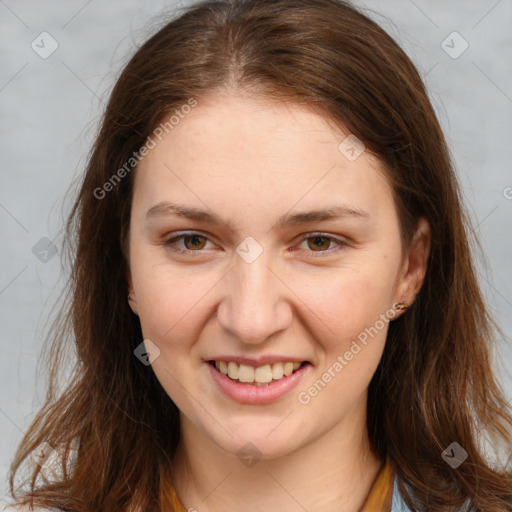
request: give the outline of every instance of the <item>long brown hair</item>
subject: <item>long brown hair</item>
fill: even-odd
[[[410,508],[418,510],[454,510],[468,500],[475,510],[503,512],[512,510],[512,473],[485,457],[480,435],[487,432],[494,447],[512,448],[512,413],[491,370],[494,344],[499,330],[484,304],[471,253],[477,247],[441,128],[417,70],[401,48],[380,27],[348,3],[335,0],[206,0],[194,5],[160,29],[131,58],[114,87],[75,202],[66,225],[67,250],[72,262],[67,299],[53,330],[49,361],[51,382],[45,402],[18,448],[10,473],[10,488],[14,499],[74,511],[172,510],[167,497],[174,454],[180,437],[178,409],[164,391],[150,367],[142,365],[133,352],[143,339],[140,324],[128,306],[126,245],[136,162],[126,163],[146,144],[160,121],[185,105],[221,89],[247,91],[264,98],[306,105],[358,137],[383,164],[394,191],[404,249],[408,247],[417,220],[422,216],[431,224],[432,240],[426,278],[417,298],[405,315],[390,323],[385,351],[369,388],[367,425],[372,449],[383,459],[388,458],[397,475],[400,492]],[[59,450],[62,475],[42,481],[40,464],[33,466],[24,482],[14,485],[15,476],[42,442]],[[58,375],[65,369],[61,354],[73,339],[77,360],[67,387],[57,390]],[[440,454],[455,441],[468,453],[467,459],[455,470]],[[67,458],[74,445],[74,459]]]

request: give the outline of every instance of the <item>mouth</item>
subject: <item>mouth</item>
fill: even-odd
[[[283,380],[297,372],[302,368],[312,364],[307,361],[300,362],[296,361],[286,361],[263,365],[256,367],[231,361],[221,361],[211,360],[207,362],[219,373],[225,376],[235,383],[244,384],[250,386],[264,387]]]

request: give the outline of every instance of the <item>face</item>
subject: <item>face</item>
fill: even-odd
[[[341,429],[359,428],[364,424],[367,388],[381,358],[390,321],[401,313],[392,310],[394,302],[413,301],[424,275],[425,243],[403,259],[398,219],[390,187],[376,158],[364,151],[360,156],[340,144],[349,134],[335,129],[318,115],[301,107],[268,102],[240,95],[224,95],[199,102],[144,158],[136,171],[129,240],[130,271],[128,277],[132,310],[139,316],[143,334],[160,352],[151,364],[158,380],[179,409],[183,431],[193,432],[211,444],[235,454],[250,440],[268,459],[281,456]],[[420,223],[418,240],[425,240],[427,227]]]

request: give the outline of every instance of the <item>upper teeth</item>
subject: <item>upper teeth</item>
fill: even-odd
[[[233,380],[238,380],[245,383],[268,383],[273,380],[278,380],[291,374],[300,367],[301,362],[279,362],[260,366],[255,368],[251,366],[230,361],[215,361],[215,365],[216,369]]]

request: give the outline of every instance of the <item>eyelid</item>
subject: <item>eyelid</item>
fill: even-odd
[[[208,252],[202,249],[196,251],[192,250],[184,249],[173,247],[173,244],[187,236],[199,235],[211,242],[209,236],[200,231],[185,231],[174,233],[169,237],[164,240],[163,245],[167,248],[176,253],[198,255]],[[336,236],[327,233],[315,231],[317,232],[307,232],[301,235],[300,238],[299,243],[316,236],[321,236],[338,244],[336,248],[319,251],[306,250],[307,252],[315,257],[325,255],[329,255],[349,245],[348,242]]]

